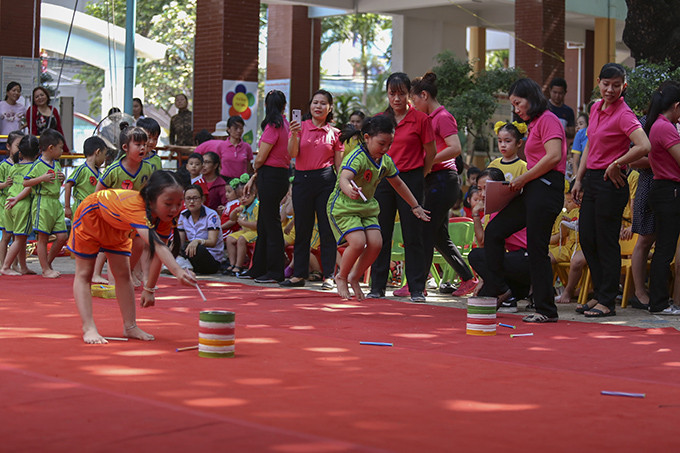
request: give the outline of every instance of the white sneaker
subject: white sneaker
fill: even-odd
[[[661,312],[658,312],[653,314],[666,315],[680,315],[680,307],[677,306],[673,304],[672,304]]]

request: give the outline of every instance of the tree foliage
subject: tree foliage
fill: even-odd
[[[680,46],[680,0],[626,0],[627,12],[623,34],[623,41],[630,49],[633,57],[636,61],[645,60],[650,63],[661,64],[668,60],[673,67],[680,67],[680,54],[677,50]]]
[[[324,18],[322,24],[322,32],[321,53],[325,52],[332,44],[351,41],[354,45],[359,47],[360,57],[352,60],[363,76],[362,104],[366,104],[368,92],[368,81],[372,71],[381,72],[385,69],[379,66],[379,61],[374,59],[370,47],[377,39],[381,31],[390,29],[393,21],[388,17],[369,13],[338,16],[332,16]],[[381,55],[388,59],[390,55]]]
[[[643,59],[634,69],[628,69],[628,86],[626,90],[625,98],[626,102],[636,114],[640,116],[646,113],[653,93],[662,83],[671,80],[680,81],[680,69],[667,59],[659,63],[652,63]],[[599,89],[597,95],[599,98]]]
[[[521,70],[513,68],[508,69],[500,68],[485,71],[479,74],[474,74],[472,66],[467,61],[458,59],[448,50],[437,55],[437,65],[432,70],[437,76],[437,80],[439,92],[438,99],[454,116],[460,125],[464,125],[469,133],[480,143],[487,143],[483,139],[490,129],[486,126],[493,115],[498,105],[497,95],[507,91],[513,82],[522,77]]]
[[[170,46],[163,59],[155,62],[138,60],[136,83],[145,89],[145,102],[167,111],[171,107],[174,94],[182,92],[192,99],[195,24],[196,12],[196,0],[144,0],[137,3],[136,20],[136,32],[140,35]],[[86,13],[119,26],[125,27],[126,9],[126,0],[103,0],[98,2],[90,1],[85,8]],[[104,86],[104,70],[86,65],[80,72],[78,79],[84,82],[90,95],[90,114],[95,117],[100,109],[101,99],[101,91]]]

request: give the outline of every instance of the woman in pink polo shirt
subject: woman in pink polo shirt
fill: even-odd
[[[680,117],[680,84],[676,82],[668,82],[653,94],[644,130],[648,133],[651,144],[649,159],[654,175],[649,197],[649,203],[657,219],[664,219],[656,223],[656,245],[650,269],[650,312],[669,315],[680,315],[680,308],[669,302],[670,265],[674,257],[680,231],[680,136],[677,129],[677,124]]]
[[[427,114],[431,120],[434,132],[437,152],[431,172],[425,178],[424,209],[430,211],[431,220],[424,227],[423,241],[425,256],[425,268],[430,269],[435,248],[462,279],[461,285],[453,292],[453,296],[459,297],[472,293],[478,282],[456,246],[451,240],[448,232],[449,222],[449,211],[457,200],[460,194],[459,180],[455,160],[461,153],[461,148],[456,119],[437,100],[436,74],[429,72],[422,77],[412,80],[411,96],[416,109]]]
[[[615,302],[618,291],[621,264],[619,238],[623,211],[629,199],[629,189],[626,176],[622,171],[626,166],[647,154],[650,148],[650,143],[637,118],[622,97],[627,85],[625,69],[620,64],[608,63],[603,66],[599,75],[598,84],[602,99],[592,106],[588,130],[588,142],[583,152],[572,192],[574,199],[581,202],[579,221],[579,233],[580,243],[591,273],[595,297],[587,302],[589,308],[584,312],[586,317],[606,317],[615,315]]]
[[[563,205],[564,195],[564,174],[566,163],[567,142],[564,129],[558,117],[548,109],[548,102],[536,81],[525,78],[517,81],[509,88],[509,99],[516,115],[528,124],[528,136],[524,147],[528,171],[512,180],[509,187],[513,190],[523,190],[522,195],[515,198],[490,221],[485,231],[485,251],[490,273],[485,282],[492,294],[497,294],[499,306],[514,295],[502,279],[503,259],[505,251],[505,239],[513,233],[526,227],[527,233],[527,250],[529,259],[531,283],[533,288],[533,300],[537,313],[524,317],[522,321],[535,323],[556,322],[558,318],[557,308],[554,301],[552,269],[548,252],[549,243],[553,224]]]
[[[216,151],[221,160],[221,173],[228,181],[234,178],[239,178],[243,173],[253,174],[253,168],[252,163],[253,157],[253,153],[250,145],[242,140],[245,123],[243,119],[239,116],[231,116],[227,121],[227,129],[228,135],[227,139],[220,143]]]
[[[254,278],[256,283],[275,283],[284,280],[285,248],[279,210],[281,201],[288,191],[290,158],[287,148],[289,129],[289,124],[283,115],[286,105],[285,95],[281,91],[273,90],[265,96],[265,117],[261,124],[263,131],[259,143],[259,151],[254,163],[255,173],[243,189],[247,197],[253,184],[257,184],[259,203],[259,213],[257,221],[257,237],[251,268],[246,272],[239,275],[240,278]]]
[[[419,203],[422,204],[424,189],[424,177],[431,171],[436,153],[434,133],[428,115],[410,106],[408,100],[411,88],[411,81],[405,73],[392,73],[386,83],[389,106],[385,113],[394,118],[396,125],[394,140],[388,153],[399,171],[399,175],[409,188]],[[382,250],[371,268],[371,290],[366,297],[373,298],[384,297],[389,270],[393,229],[397,210],[399,210],[405,250],[405,271],[409,287],[394,292],[396,296],[407,296],[410,291],[411,300],[415,302],[425,302],[425,282],[429,270],[426,266],[425,252],[423,248],[423,222],[411,213],[411,207],[401,198],[387,181],[383,180],[378,186],[374,196],[380,206],[379,222],[383,241]]]
[[[293,121],[290,126],[290,136],[288,142],[288,151],[291,157],[295,159],[295,174],[292,190],[295,226],[294,267],[293,277],[279,284],[285,287],[304,286],[309,270],[310,245],[316,217],[320,240],[321,263],[324,279],[321,289],[330,290],[334,288],[333,276],[335,268],[337,247],[327,216],[326,207],[328,199],[336,184],[336,174],[342,161],[343,148],[339,138],[339,130],[328,124],[332,119],[333,96],[327,91],[318,89],[313,95],[309,105],[311,118],[300,123]]]

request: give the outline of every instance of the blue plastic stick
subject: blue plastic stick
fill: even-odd
[[[364,345],[383,346],[387,346],[392,347],[393,345],[392,343],[378,342],[360,341],[360,345]]]

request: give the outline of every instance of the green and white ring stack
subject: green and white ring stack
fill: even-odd
[[[466,333],[469,335],[484,336],[492,336],[496,335],[496,298],[481,297],[477,298],[468,298],[467,305],[468,310],[467,317],[467,324]]]
[[[216,310],[209,311],[201,311],[199,319],[199,357],[216,358],[221,358],[234,357],[235,347],[235,312]]]

